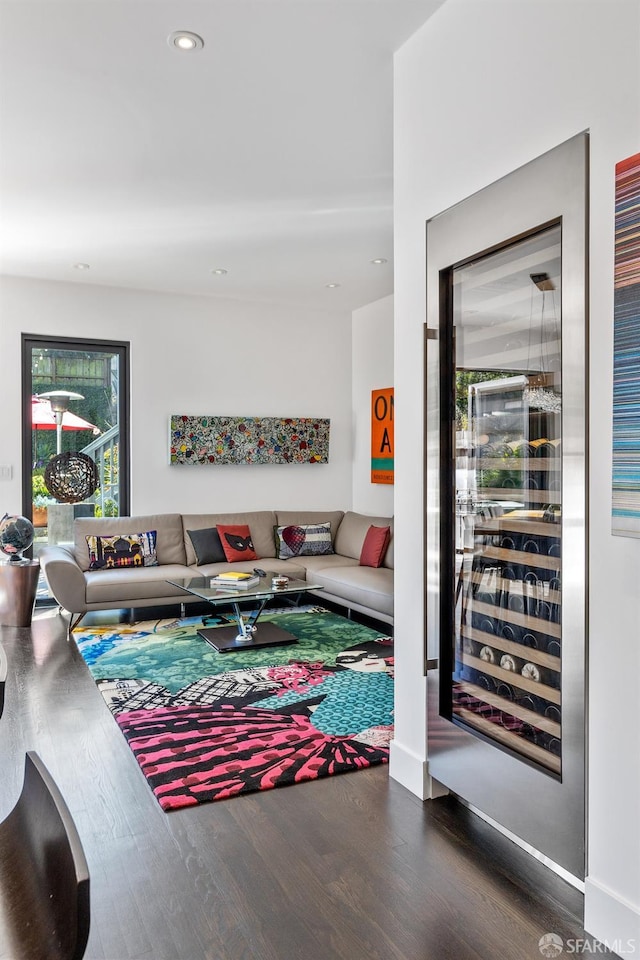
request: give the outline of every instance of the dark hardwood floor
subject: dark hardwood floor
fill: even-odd
[[[8,672],[4,713],[0,721],[0,820],[8,814],[20,791],[26,749],[36,749],[57,781],[78,827],[91,873],[91,929],[86,957],[96,960],[378,960],[539,960],[538,940],[544,933],[554,932],[565,938],[586,936],[581,925],[582,896],[450,797],[424,803],[389,778],[386,766],[165,814],[159,807],[73,643],[66,640],[66,621],[52,610],[36,616],[31,628],[0,627],[0,642],[7,652]]]

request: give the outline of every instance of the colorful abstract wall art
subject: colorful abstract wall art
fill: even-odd
[[[170,464],[269,464],[300,463],[319,464],[328,462],[330,419],[313,418],[238,417],[172,415],[170,423]]]
[[[614,326],[613,443],[612,534],[640,538],[640,152],[616,164],[615,190]]]

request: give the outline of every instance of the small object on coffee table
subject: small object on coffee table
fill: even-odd
[[[272,588],[277,589],[281,589],[287,586],[289,582],[289,578],[285,576],[274,576],[271,581]]]
[[[212,586],[217,586],[223,589],[247,589],[258,584],[261,580],[257,575],[251,574],[245,574],[236,576],[226,575],[223,573],[211,578],[210,582]]]
[[[215,579],[221,580],[231,584],[245,580],[251,579],[255,579],[255,575],[251,573],[243,571],[223,571],[216,575]]]

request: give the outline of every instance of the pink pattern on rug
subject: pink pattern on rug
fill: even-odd
[[[295,713],[279,713],[254,707],[177,707],[135,711],[121,714],[116,718],[143,772],[163,809],[169,810],[252,791],[268,789],[288,783],[296,783],[388,761],[388,748],[368,744],[346,737],[327,736],[313,727],[310,711],[298,703]]]
[[[331,675],[334,671],[325,669],[321,661],[314,662],[293,662],[289,664],[270,667],[266,669],[266,677],[278,682],[283,686],[277,691],[277,695],[281,695],[290,690],[300,691],[306,687],[321,684],[324,678]]]

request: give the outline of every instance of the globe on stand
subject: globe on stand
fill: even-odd
[[[0,550],[14,562],[24,562],[23,553],[33,544],[35,533],[33,525],[28,518],[21,516],[12,516],[5,514],[0,521]]]

